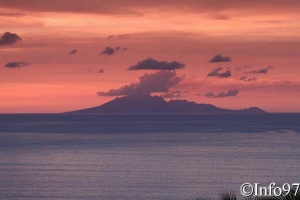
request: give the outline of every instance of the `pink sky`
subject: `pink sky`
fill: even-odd
[[[0,82],[1,86],[0,101],[0,113],[62,112],[101,105],[117,96],[97,96],[98,91],[104,92],[137,82],[145,74],[154,74],[156,70],[128,70],[128,68],[150,57],[156,61],[177,62],[184,64],[184,68],[176,70],[177,76],[183,78],[179,83],[170,87],[168,93],[181,91],[180,98],[199,103],[210,103],[219,107],[235,109],[257,106],[269,112],[300,112],[300,5],[299,0],[262,0],[242,1],[234,0],[162,1],[115,0],[110,1],[92,0],[47,0],[43,1],[27,0],[0,0],[0,33],[11,32],[23,39],[9,44],[2,34],[0,41]],[[230,70],[231,76],[221,78],[217,76],[206,76],[218,67],[223,67],[223,71]],[[211,92],[217,94],[238,89],[238,94],[217,98],[209,98],[207,94]],[[208,62],[217,54],[231,58],[231,62]],[[122,47],[112,55],[100,54],[107,47]],[[15,67],[8,62],[21,62],[29,64],[22,67]],[[74,55],[67,54],[74,49],[78,50]],[[244,76],[253,81],[238,80]],[[258,71],[269,67],[266,74]],[[240,70],[235,67],[249,66]],[[97,73],[102,68],[105,73]],[[159,96],[164,93],[151,93]]]

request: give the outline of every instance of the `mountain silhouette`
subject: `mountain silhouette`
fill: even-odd
[[[238,110],[234,110],[219,108],[213,105],[209,104],[198,104],[194,102],[190,102],[186,100],[175,100],[165,101],[162,97],[146,95],[137,96],[130,95],[123,97],[118,97],[113,100],[106,103],[100,106],[73,111],[68,113],[84,113],[88,114],[114,113],[188,113],[211,114],[258,114],[266,113],[265,111],[257,107],[252,107],[244,109]]]

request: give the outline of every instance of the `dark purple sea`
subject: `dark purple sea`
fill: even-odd
[[[150,200],[189,200],[197,197],[217,199],[219,194],[226,191],[231,191],[240,196],[240,186],[246,182],[267,185],[274,181],[278,186],[284,183],[300,183],[300,114],[227,115],[169,115],[165,114],[99,115],[61,114],[2,114],[0,118],[0,199],[11,200]]]

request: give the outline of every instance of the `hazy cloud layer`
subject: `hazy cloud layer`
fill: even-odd
[[[158,61],[151,58],[147,58],[149,59],[146,59],[137,63],[138,64],[129,67],[128,70],[172,70],[181,69],[185,67],[185,65],[176,61],[171,62],[163,61]]]
[[[210,19],[217,20],[230,20],[231,18],[227,15],[218,13],[214,13],[210,15]]]
[[[269,73],[267,72],[275,67],[271,66],[267,66],[269,67],[265,68],[262,69],[249,71],[248,73],[257,74],[264,74]]]
[[[27,15],[25,13],[15,12],[0,12],[0,16],[9,17],[22,17]]]
[[[206,75],[209,77],[214,77],[212,76],[223,78],[230,77],[231,75],[230,69],[227,69],[225,72],[224,69],[223,67],[221,67],[214,69],[214,70]],[[223,70],[224,72],[222,72]]]
[[[106,92],[98,92],[97,95],[102,96],[113,96],[132,95],[137,95],[150,94],[156,92],[165,92],[165,93],[169,92],[170,88],[174,87],[182,81],[184,77],[180,76],[174,71],[158,71],[158,72],[151,74],[145,74],[139,78],[139,82],[123,86],[117,89],[112,89]]]
[[[11,45],[22,39],[16,34],[8,32],[3,33],[0,37],[0,46],[7,45]]]
[[[239,92],[239,90],[237,89],[231,89],[226,92],[221,92],[217,94],[214,94],[211,90],[211,92],[205,94],[204,96],[210,98],[221,98],[225,97],[236,96]]]
[[[19,62],[16,61],[12,62],[8,62],[5,66],[5,67],[10,68],[19,68],[27,66],[31,64],[32,63],[28,62],[21,61]]]
[[[208,62],[231,62],[231,58],[227,56],[223,56],[220,54],[216,55]]]
[[[197,0],[199,1],[191,0],[157,0],[147,1],[127,0],[117,1],[95,0],[90,0],[86,1],[86,5],[82,6],[82,0],[60,0],[58,4],[57,1],[46,1],[48,2],[33,0],[26,0],[26,5],[23,0],[0,0],[0,7],[7,8],[39,12],[71,12],[76,13],[83,12],[105,14],[129,14],[133,13],[134,8],[147,8],[168,7],[180,9],[184,8],[190,12],[205,12],[212,11],[214,12],[228,10],[251,11],[266,10],[262,8],[268,7],[267,11],[276,13],[279,11],[297,12],[300,4],[298,0],[258,0],[247,1],[235,0],[213,0],[215,1],[207,0]]]
[[[71,55],[75,54],[79,51],[76,49],[71,50],[68,54]]]

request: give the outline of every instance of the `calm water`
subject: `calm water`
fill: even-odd
[[[0,199],[27,199],[39,200],[54,199],[84,199],[88,200],[99,199],[117,200],[158,199],[174,200],[191,199],[198,196],[212,198],[217,198],[219,193],[226,191],[235,191],[238,195],[240,185],[245,182],[256,182],[266,185],[273,181],[278,184],[300,182],[300,135],[300,114],[269,114],[267,115],[180,115],[176,116],[168,115],[0,115]]]

